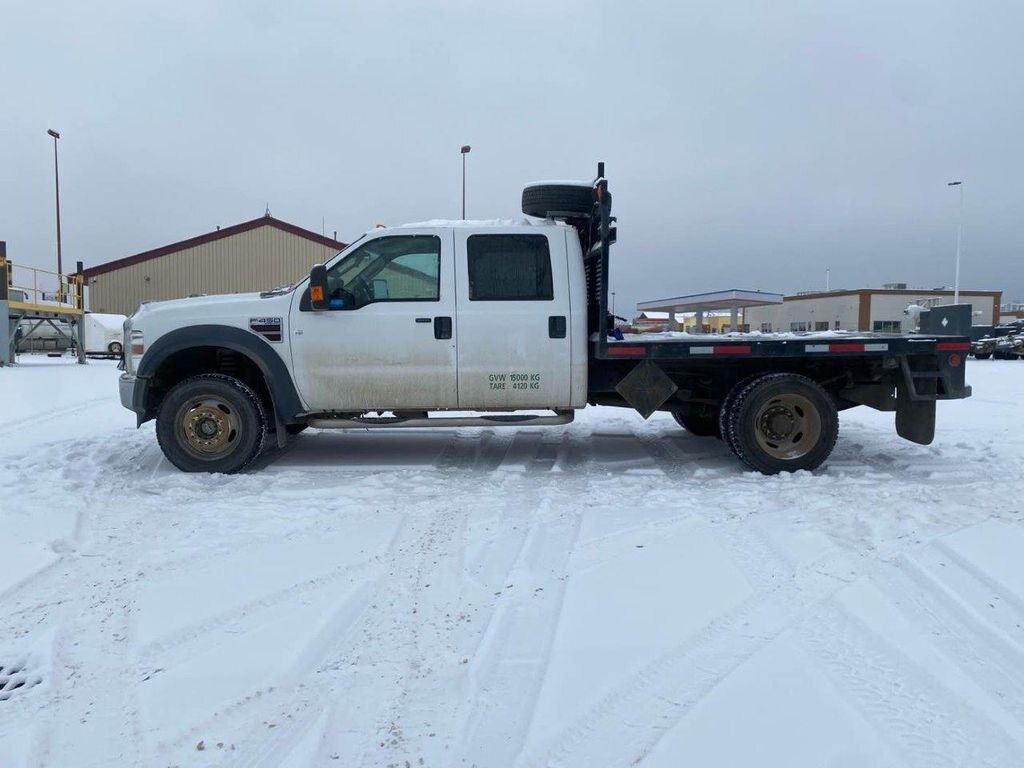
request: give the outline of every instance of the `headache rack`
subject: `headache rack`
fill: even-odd
[[[607,343],[610,318],[608,309],[609,261],[610,246],[616,241],[615,217],[611,215],[612,197],[609,191],[603,162],[599,162],[594,186],[595,198],[591,214],[586,218],[571,222],[578,231],[582,247],[587,289],[587,327],[588,337],[597,334],[597,341],[594,353],[599,360],[607,357]]]

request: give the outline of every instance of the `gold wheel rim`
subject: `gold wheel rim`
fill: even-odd
[[[178,411],[177,423],[179,427],[180,441],[183,447],[197,458],[208,460],[220,458],[234,450],[242,431],[240,420],[234,410],[225,400],[215,397],[207,397],[187,401]]]
[[[754,432],[759,447],[773,458],[786,461],[796,460],[804,457],[819,443],[822,429],[821,417],[816,406],[806,397],[793,393],[785,393],[771,398],[760,407],[754,419]]]

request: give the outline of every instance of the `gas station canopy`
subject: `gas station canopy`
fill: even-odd
[[[652,311],[669,312],[671,316],[676,313],[701,312],[720,310],[734,310],[745,307],[781,304],[784,298],[782,294],[737,289],[673,297],[657,300],[637,303],[637,312]]]

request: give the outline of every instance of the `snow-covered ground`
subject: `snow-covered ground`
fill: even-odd
[[[571,427],[363,433],[306,432],[256,472],[230,477],[180,474],[161,457],[150,423],[139,430],[118,403],[114,364],[22,358],[24,365],[0,370],[0,766],[237,766],[299,768],[310,766],[724,766],[864,768],[868,766],[1021,766],[1024,751],[1024,363],[1006,361],[971,362],[972,400],[939,404],[938,439],[928,448],[898,440],[889,415],[858,409],[844,413],[837,451],[821,472],[767,478],[744,471],[719,441],[687,435],[660,413],[647,422],[625,411],[589,408]]]

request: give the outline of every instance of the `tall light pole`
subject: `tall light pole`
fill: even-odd
[[[462,219],[465,220],[466,214],[466,207],[465,203],[466,199],[466,156],[471,150],[470,145],[462,145],[460,151],[462,158]]]
[[[47,132],[49,136],[53,137],[54,143],[55,187],[56,205],[56,223],[57,247],[58,295],[62,294],[62,262],[61,239],[60,212],[59,189],[58,155],[57,150],[57,141],[61,135],[56,131],[49,129]]]
[[[964,187],[962,181],[958,180],[947,183],[947,186],[951,187],[955,186],[959,187],[960,195],[957,237],[956,254],[954,293],[954,305],[959,303],[960,265],[961,243],[962,235],[964,192]]]

